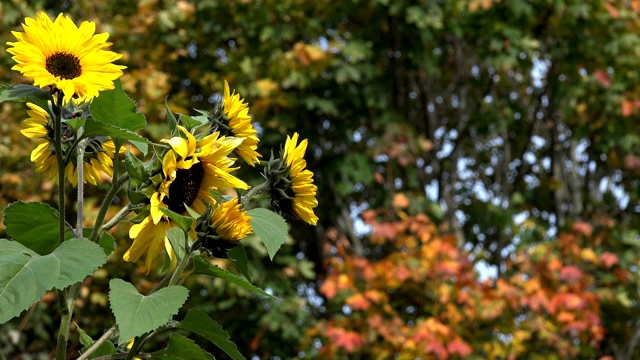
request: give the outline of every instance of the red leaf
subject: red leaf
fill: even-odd
[[[573,226],[573,231],[574,231],[585,236],[586,237],[590,237],[592,233],[593,229],[593,228],[589,223],[585,222],[576,222]]]
[[[615,265],[619,263],[619,259],[617,255],[617,254],[610,252],[606,252],[600,255],[600,259],[605,269],[609,269]]]
[[[346,300],[346,304],[352,308],[354,310],[366,310],[370,307],[371,303],[369,301],[363,294],[358,293],[353,295]]]
[[[340,348],[344,348],[347,353],[351,353],[357,348],[362,346],[364,342],[360,337],[358,333],[350,331],[340,328],[330,328],[326,330],[325,335],[332,341],[334,345]]]
[[[457,353],[463,358],[471,354],[472,350],[469,345],[460,339],[454,339],[454,340],[448,343],[447,345],[447,349],[450,354],[454,354]]]
[[[563,267],[560,273],[560,280],[565,281],[569,283],[576,283],[580,281],[583,275],[583,272],[578,268],[574,266],[571,265]]]
[[[603,87],[608,88],[611,86],[611,81],[608,75],[605,71],[601,70],[596,70],[593,75],[594,77]]]

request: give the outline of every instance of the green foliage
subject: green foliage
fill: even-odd
[[[167,208],[163,207],[158,207],[162,212],[178,225],[183,232],[187,233],[192,226],[194,219],[188,216],[183,216],[172,211]]]
[[[126,95],[122,88],[120,80],[114,82],[115,88],[111,90],[102,91],[99,96],[91,102],[90,109],[92,117],[97,121],[111,125],[123,129],[132,131],[132,132],[143,129],[146,125],[146,121],[145,116],[137,111],[135,102]]]
[[[280,248],[287,240],[287,225],[283,218],[277,214],[267,209],[258,208],[249,210],[247,214],[252,217],[251,224],[254,233],[261,239],[265,246],[271,259],[272,259]]]
[[[119,331],[119,343],[122,344],[134,338],[157,328],[167,323],[175,315],[186,300],[188,296],[188,290],[181,286],[172,286],[163,288],[147,296],[140,294],[132,284],[119,279],[111,279],[110,284],[109,298],[112,311],[115,316]]]
[[[33,86],[20,84],[22,85],[4,85],[0,86],[0,103],[9,101],[14,102],[30,102],[36,104],[50,113],[49,102],[53,100],[50,93],[47,91]]]
[[[0,323],[6,322],[37,301],[49,290],[53,288],[62,289],[79,281],[89,275],[106,261],[106,257],[101,247],[85,238],[67,240],[58,247],[52,253],[42,256],[16,242],[0,238],[0,266],[3,270],[0,274]]]
[[[268,297],[274,297],[243,279],[211,263],[199,256],[194,257],[195,266],[194,273],[213,276],[220,278],[228,282],[238,286],[253,293],[259,294]]]
[[[51,253],[58,246],[60,241],[59,228],[59,212],[46,204],[35,202],[26,203],[26,202],[19,201],[13,203],[4,210],[4,223],[7,230],[7,234],[14,240],[41,255],[45,255]]]
[[[108,340],[100,344],[98,348],[89,355],[88,359],[94,359],[101,356],[111,355],[116,354],[116,349],[113,343]],[[85,331],[78,327],[79,337],[80,343],[84,346],[81,351],[83,353],[88,350],[89,347],[94,344],[93,340]]]
[[[230,336],[217,322],[209,317],[204,313],[197,310],[190,310],[185,318],[176,327],[193,332],[204,337],[220,348],[234,360],[244,360],[245,358],[238,350],[235,344],[229,340]]]
[[[152,359],[184,360],[216,360],[213,356],[198,346],[191,340],[183,336],[175,334],[172,334],[169,340],[169,343],[166,349],[153,353]]]

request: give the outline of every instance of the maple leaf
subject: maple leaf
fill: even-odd
[[[601,70],[596,70],[593,75],[593,76],[603,87],[608,88],[611,86],[611,81],[608,74],[605,71]]]
[[[578,282],[582,279],[583,273],[580,269],[575,266],[571,265],[563,267],[560,273],[560,280],[565,281],[570,284],[574,284]]]
[[[600,255],[600,259],[605,269],[609,269],[615,265],[619,263],[619,259],[617,255],[617,254],[610,252],[606,252]]]
[[[330,327],[326,330],[325,334],[333,343],[333,344],[339,348],[343,348],[347,353],[352,353],[358,348],[363,346],[364,342],[358,333],[351,331],[346,330],[342,328]]]
[[[320,287],[320,292],[329,300],[333,299],[337,293],[337,287],[335,282],[331,279],[326,279],[322,284]]]
[[[369,301],[363,294],[359,293],[357,293],[348,298],[345,302],[348,305],[354,310],[366,310],[370,307],[371,303]]]
[[[395,207],[400,208],[406,208],[410,205],[410,201],[408,197],[404,194],[402,193],[399,193],[395,194],[392,201],[392,205]]]
[[[573,231],[580,234],[584,235],[585,237],[589,237],[592,235],[593,227],[589,223],[585,222],[577,222],[573,224]]]
[[[470,355],[472,351],[471,347],[465,342],[462,340],[458,338],[457,338],[447,344],[447,349],[450,354],[458,354],[462,357],[464,358],[466,356]]]

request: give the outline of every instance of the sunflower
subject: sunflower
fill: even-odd
[[[251,225],[251,217],[247,215],[246,211],[242,210],[237,197],[222,204],[220,204],[212,211],[210,217],[206,212],[207,219],[203,219],[204,223],[199,224],[199,232],[202,237],[202,246],[212,255],[221,258],[226,258],[228,250],[238,245],[240,241],[253,232]]]
[[[235,152],[251,166],[255,166],[254,164],[262,156],[256,151],[259,141],[257,134],[257,130],[253,127],[249,113],[248,104],[241,99],[239,94],[231,93],[227,81],[225,81],[224,88],[224,94],[220,108],[214,109],[211,119],[214,131],[223,130],[225,135],[243,139],[242,144],[236,148]]]
[[[24,32],[12,32],[18,41],[6,43],[13,48],[6,49],[17,63],[11,68],[18,71],[25,76],[33,79],[35,85],[41,88],[51,86],[60,90],[64,93],[64,103],[68,103],[75,96],[81,101],[85,101],[97,96],[99,91],[115,88],[113,82],[123,74],[121,70],[127,67],[112,64],[113,61],[120,59],[122,55],[111,51],[103,50],[111,45],[107,40],[109,34],[105,33],[94,35],[96,24],[92,22],[81,22],[79,29],[70,18],[60,14],[53,23],[46,13],[41,12],[36,15],[36,19],[26,18],[23,26]]]
[[[130,236],[133,240],[133,244],[123,258],[127,261],[135,262],[146,252],[146,265],[148,270],[153,260],[159,253],[164,243],[171,257],[172,252],[165,237],[166,230],[177,225],[160,210],[161,206],[176,213],[188,215],[187,206],[200,214],[206,211],[207,205],[217,203],[210,191],[230,188],[247,189],[248,185],[243,181],[230,174],[234,170],[233,165],[236,159],[226,157],[241,144],[242,139],[227,137],[220,137],[218,132],[206,136],[199,141],[182,126],[177,126],[186,138],[176,137],[160,140],[171,147],[163,157],[162,170],[163,176],[162,180],[151,197],[150,215],[130,230]]]
[[[275,161],[271,161],[267,167],[265,175],[269,181],[271,200],[272,206],[279,212],[304,221],[312,225],[317,225],[318,218],[314,213],[313,208],[317,207],[318,203],[316,198],[317,186],[313,184],[313,172],[305,168],[306,162],[303,157],[308,143],[307,138],[298,144],[299,133],[295,133],[291,139],[288,135],[283,151],[282,158]]]
[[[46,178],[58,183],[58,172],[57,159],[53,143],[53,124],[46,110],[32,103],[26,103],[30,110],[26,110],[29,117],[23,121],[21,133],[29,138],[38,139],[38,144],[31,153],[31,160],[35,165],[36,172],[47,172]],[[104,137],[91,137],[85,150],[83,180],[96,186],[100,179],[100,170],[112,177],[113,159],[115,151],[114,142]],[[65,177],[75,188],[78,177],[75,158],[65,166]],[[69,125],[62,123],[63,133],[73,137],[73,131]]]

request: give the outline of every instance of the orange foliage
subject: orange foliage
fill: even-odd
[[[604,337],[599,296],[594,290],[598,285],[593,270],[615,272],[618,259],[614,253],[597,254],[582,243],[592,235],[593,229],[588,223],[577,223],[572,233],[561,233],[555,242],[543,242],[531,247],[522,246],[506,264],[506,270],[495,280],[480,281],[471,253],[458,249],[454,236],[439,233],[438,229],[423,213],[411,216],[386,209],[366,212],[362,217],[373,229],[370,240],[372,252],[381,247],[387,249],[386,253],[368,257],[356,256],[345,239],[333,238],[325,246],[328,274],[320,286],[320,291],[328,301],[327,308],[338,309],[308,332],[308,338],[326,339],[319,351],[320,357],[329,358],[358,354],[367,358],[434,359],[463,358],[471,354],[486,358],[516,359],[530,352],[544,351],[556,353],[562,357],[578,357],[585,348],[597,346]],[[407,208],[403,197],[396,197],[394,208]],[[379,216],[392,219],[378,222]],[[625,273],[619,272],[619,277],[624,279]]]

